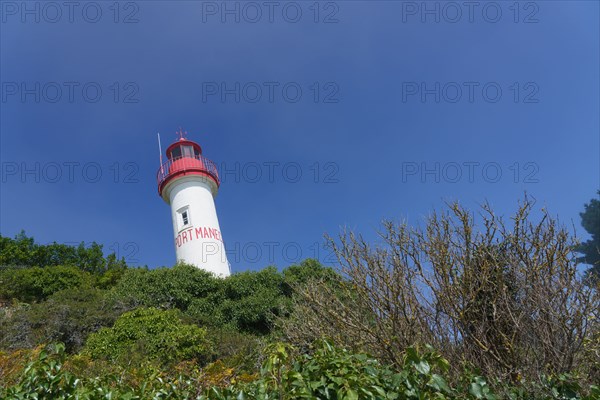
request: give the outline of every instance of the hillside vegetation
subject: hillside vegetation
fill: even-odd
[[[101,246],[40,245],[23,233],[14,238],[0,237],[0,398],[13,399],[551,399],[600,399],[600,294],[578,269],[574,238],[544,211],[534,219],[530,203],[524,202],[507,223],[485,205],[474,214],[454,203],[427,218],[423,227],[411,227],[390,221],[383,223],[380,243],[368,243],[357,233],[345,232],[327,242],[338,259],[338,267],[328,269],[312,258],[280,270],[271,266],[259,271],[237,273],[223,280],[189,265],[179,264],[169,268],[131,268],[113,254],[104,256]]]

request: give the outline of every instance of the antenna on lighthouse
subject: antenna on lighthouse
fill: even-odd
[[[160,137],[160,133],[157,133],[158,138],[159,154],[160,163],[161,173],[163,173],[163,168],[162,153]]]

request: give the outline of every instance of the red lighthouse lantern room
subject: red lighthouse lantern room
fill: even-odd
[[[189,140],[185,137],[187,132],[184,132],[180,129],[177,133],[180,138],[166,149],[166,153],[168,160],[161,165],[157,173],[158,192],[162,198],[163,190],[169,182],[184,176],[195,175],[203,176],[211,180],[216,184],[216,189],[221,185],[216,166],[212,161],[202,156],[202,147],[197,143]]]

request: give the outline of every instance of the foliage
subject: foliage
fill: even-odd
[[[33,302],[43,300],[54,293],[61,290],[91,285],[93,280],[90,274],[76,267],[70,266],[56,266],[48,268],[38,267],[0,270],[0,299],[8,300],[15,299],[25,302]]]
[[[42,301],[58,291],[73,288],[91,286],[106,289],[115,285],[126,270],[126,265],[123,259],[118,260],[113,252],[104,259],[102,251],[102,246],[95,243],[86,248],[82,242],[79,246],[71,246],[55,243],[44,245],[36,244],[33,238],[27,236],[22,232],[13,239],[6,237],[0,236],[0,302],[8,303],[12,300],[29,303]]]
[[[93,275],[95,279],[94,286],[103,289],[108,289],[114,287],[126,272],[127,267],[123,260],[118,261],[114,253],[107,255],[107,267],[102,273]]]
[[[227,399],[231,398],[258,399],[430,399],[472,398],[450,387],[445,378],[440,374],[448,371],[448,362],[430,348],[421,353],[414,348],[408,348],[401,369],[397,372],[364,353],[353,353],[341,348],[336,347],[326,340],[320,340],[311,345],[310,353],[298,354],[295,347],[282,343],[274,343],[267,348],[268,356],[261,369],[260,376],[253,381],[223,388],[211,387],[204,391],[202,399]],[[478,376],[480,385],[485,385],[485,380]]]
[[[298,265],[292,265],[286,268],[282,271],[285,283],[289,286],[288,293],[291,293],[294,289],[304,285],[313,283],[315,281],[330,281],[334,282],[340,280],[340,275],[337,274],[333,268],[322,266],[316,259],[306,259]]]
[[[292,283],[306,282],[309,275],[334,274],[331,270],[323,267],[314,260],[307,260],[301,264],[289,268],[280,273],[272,266],[259,271],[251,271],[235,274],[227,278],[222,279],[190,265],[179,264],[171,268],[161,268],[153,270],[143,269],[128,269],[113,290],[114,297],[126,303],[130,307],[142,306],[180,309],[200,325],[222,328],[228,327],[241,332],[262,335],[269,334],[272,330],[272,318],[289,313]]]
[[[478,231],[471,213],[457,204],[450,205],[448,212],[431,214],[424,230],[387,222],[382,236],[385,245],[373,248],[353,232],[342,234],[339,241],[329,240],[342,268],[340,272],[348,279],[336,285],[322,283],[303,287],[295,301],[293,316],[281,323],[287,341],[298,344],[308,343],[321,336],[331,337],[337,344],[357,350],[365,349],[385,361],[400,366],[406,348],[414,344],[432,343],[454,366],[473,365],[489,377],[508,382],[525,378],[533,380],[542,375],[552,375],[578,370],[582,379],[593,382],[599,379],[591,354],[599,354],[593,338],[599,330],[600,294],[585,284],[578,273],[570,237],[545,211],[535,223],[531,215],[531,204],[525,202],[513,217],[512,227],[507,226],[486,204],[481,209],[482,230]]]
[[[344,349],[338,348],[327,341],[322,340],[315,343],[313,351],[309,354],[294,357],[290,354],[294,349],[281,343],[272,345],[270,354],[261,371],[261,379],[246,389],[248,398],[270,398],[293,399],[299,398],[346,399],[371,399],[375,398],[390,399],[403,398],[407,399],[444,398],[453,394],[445,379],[433,371],[439,368],[440,372],[447,370],[446,362],[434,352],[425,353],[421,356],[414,348],[407,349],[404,365],[398,373],[365,354],[354,354]]]
[[[33,349],[21,349],[8,352],[9,351],[0,351],[0,378],[1,386],[8,386],[16,384],[22,375],[24,367],[34,360],[38,358],[42,348],[41,346]]]
[[[33,399],[51,399],[49,398],[61,399],[72,398],[77,388],[77,383],[75,378],[70,374],[61,371],[62,367],[64,346],[58,344],[52,349],[54,354],[59,354],[59,357],[53,357],[44,350],[39,354],[39,358],[27,366],[23,372],[22,378],[18,384],[8,389],[3,397],[10,398]]]
[[[4,268],[8,267],[25,268],[37,266],[41,267],[56,266],[60,265],[67,266],[73,266],[85,271],[96,273],[100,273],[110,269],[121,269],[126,267],[124,260],[117,260],[115,256],[106,259],[103,257],[102,246],[94,242],[87,248],[83,242],[76,246],[71,246],[54,242],[46,245],[36,244],[33,238],[27,237],[23,231],[13,239],[6,237],[0,236],[0,267]]]
[[[264,348],[269,342],[269,338],[238,331],[239,330],[230,327],[220,328],[211,327],[207,329],[207,338],[212,343],[214,358],[223,365],[224,368],[231,368],[237,373],[246,373],[251,374],[257,371],[264,358]]]
[[[473,214],[454,203],[443,213],[432,213],[423,229],[386,222],[381,237],[384,243],[374,246],[350,231],[329,242],[341,265],[336,271],[309,259],[280,271],[273,267],[235,274],[224,280],[187,264],[153,270],[142,268],[129,269],[112,254],[104,258],[99,246],[38,245],[22,233],[14,239],[0,237],[0,263],[7,267],[0,270],[0,398],[34,399],[147,399],[317,399],[599,399],[600,366],[599,293],[578,274],[573,241],[565,230],[543,210],[540,221],[533,219],[531,205],[525,202],[513,217],[510,227],[485,204],[478,218],[483,227],[478,229]],[[44,349],[42,343],[62,342]]]
[[[280,314],[285,308],[287,301],[285,295],[284,280],[282,275],[273,267],[269,267],[257,272],[245,272],[233,275],[223,281],[219,293],[220,301],[212,304],[215,306],[205,317],[215,316],[219,322],[230,325],[243,332],[248,332],[258,334],[265,334],[270,332],[271,326],[271,316]]]
[[[120,314],[127,310],[107,297],[101,289],[89,288],[76,288],[60,291],[51,296],[47,301],[32,305],[26,312],[27,317],[31,324],[34,336],[34,343],[55,342],[60,342],[64,343],[68,352],[77,352],[82,348],[88,335],[105,326],[111,326]]]
[[[22,304],[16,303],[9,307],[4,307],[0,308],[0,346],[1,350],[29,349],[34,347],[36,343],[33,337],[32,326],[27,314],[30,308],[29,304]]]
[[[600,390],[596,385],[583,390],[569,374],[545,378],[537,386],[504,388],[503,393],[495,392],[483,377],[475,375],[465,376],[464,383],[453,387],[445,376],[449,368],[447,361],[429,347],[421,351],[415,348],[407,348],[400,369],[394,370],[363,353],[352,353],[323,340],[313,343],[309,354],[298,354],[294,347],[280,343],[274,343],[267,350],[267,357],[258,375],[235,375],[232,370],[218,362],[207,367],[198,376],[198,371],[175,371],[170,376],[155,370],[147,370],[139,381],[126,380],[122,372],[93,378],[78,376],[68,369],[64,347],[58,344],[40,352],[37,358],[27,364],[19,380],[0,390],[0,397],[14,399],[105,399],[109,398],[132,399],[248,399],[416,399],[524,399],[535,398],[571,400],[590,400],[598,398]]]
[[[215,291],[219,283],[218,278],[208,272],[199,269],[190,265],[179,264],[171,268],[159,268],[152,270],[144,268],[130,268],[123,275],[113,290],[114,296],[126,302],[132,307],[139,306],[169,308],[177,308],[181,310],[186,310],[193,299],[206,296]]]
[[[587,271],[588,279],[592,282],[600,282],[600,199],[593,199],[587,204],[585,204],[584,212],[580,213],[582,226],[593,237],[589,240],[578,245],[576,250],[584,255],[577,260],[591,266]],[[600,195],[600,189],[597,194]]]
[[[78,351],[82,346],[88,334],[97,330],[104,326],[110,326],[121,313],[127,310],[124,306],[106,296],[106,292],[93,286],[95,277],[74,267],[57,266],[46,268],[32,268],[0,271],[0,292],[5,299],[12,299],[13,306],[0,308],[0,348],[9,349],[30,348],[39,344],[57,341],[63,342],[69,352]],[[32,304],[18,303],[18,301],[34,302]]]
[[[161,310],[154,308],[140,308],[133,311],[125,313],[119,317],[112,328],[103,328],[89,336],[83,351],[93,358],[103,358],[124,363],[130,360],[133,353],[143,358],[166,364],[176,361],[193,359],[204,360],[209,356],[212,347],[206,337],[206,330],[197,326],[183,323],[180,312],[176,310]]]

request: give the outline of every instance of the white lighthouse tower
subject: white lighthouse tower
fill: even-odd
[[[180,129],[178,133],[179,139],[167,148],[166,153],[168,160],[161,164],[157,174],[158,190],[159,194],[166,203],[170,205],[174,232],[174,237],[177,261],[186,263],[214,273],[219,276],[225,277],[230,275],[230,268],[227,258],[215,207],[214,198],[217,194],[220,182],[216,166],[212,161],[202,156],[202,150],[199,144],[187,139],[184,132]]]

